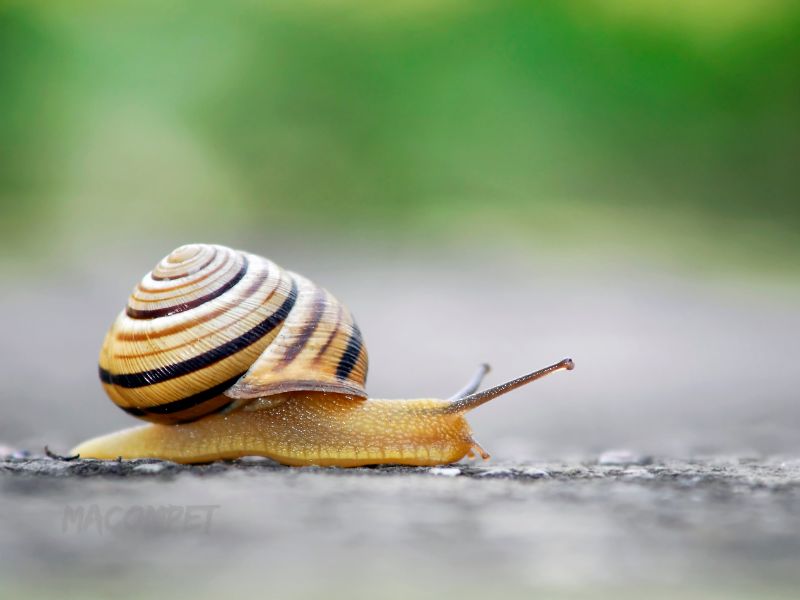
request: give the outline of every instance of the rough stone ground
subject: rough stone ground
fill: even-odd
[[[44,457],[5,458],[0,464],[3,509],[0,513],[0,597],[140,597],[146,595],[203,598],[252,596],[290,598],[500,597],[797,598],[800,584],[800,459],[783,457],[760,459],[717,457],[689,460],[657,459],[622,453],[607,453],[594,460],[516,464],[471,463],[435,468],[388,467],[351,469],[287,468],[259,458],[189,467],[158,461],[62,461]]]

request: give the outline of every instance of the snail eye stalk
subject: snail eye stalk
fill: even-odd
[[[571,358],[566,358],[556,363],[547,367],[494,387],[459,398],[454,399],[444,410],[444,412],[451,413],[461,413],[469,411],[495,398],[557,371],[574,369],[574,363]]]

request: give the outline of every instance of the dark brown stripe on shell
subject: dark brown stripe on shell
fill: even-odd
[[[314,294],[312,305],[313,309],[309,320],[303,327],[301,331],[294,341],[285,351],[280,363],[277,367],[280,368],[287,366],[300,354],[318,326],[324,312],[326,304],[326,295],[324,291],[316,287]]]
[[[336,323],[330,335],[315,357],[315,363],[320,361],[325,355],[328,349],[340,331],[340,325],[342,318],[343,309],[341,304],[337,302],[338,307]]]
[[[171,415],[194,408],[201,404],[217,397],[234,384],[244,373],[243,372],[211,388],[181,399],[159,405],[142,408],[120,407],[127,412],[135,416],[152,415]],[[221,410],[231,403],[229,402],[217,410]]]
[[[362,349],[363,343],[361,333],[357,325],[354,322],[353,331],[347,345],[339,361],[336,372],[337,379],[347,379],[357,362]]]
[[[170,335],[186,329],[187,323],[180,323],[174,326],[154,332],[130,333],[118,333],[115,339],[125,341],[139,341],[150,340]],[[219,334],[237,323],[233,322],[223,327],[194,338],[186,343],[145,353],[137,352],[136,357],[150,356],[175,350],[212,335]],[[264,271],[241,296],[231,299],[231,303],[240,304],[248,301],[258,290],[268,277],[268,273]],[[225,305],[191,322],[191,328],[212,320],[220,316],[229,310],[229,306]],[[277,285],[269,293],[261,303],[255,306],[247,313],[241,316],[238,321],[245,319],[269,303],[277,290]],[[114,359],[131,358],[131,356],[122,354],[113,354]]]
[[[217,248],[214,248],[210,258],[201,265],[180,274],[172,276],[158,276],[154,274],[151,274],[152,279],[156,281],[168,281],[180,279],[194,274],[204,269],[210,265],[216,257],[218,253]]]
[[[128,306],[125,313],[130,317],[136,319],[150,319],[174,315],[192,309],[218,297],[236,285],[246,274],[249,264],[248,259],[244,256],[244,261],[242,266],[238,273],[230,280],[215,290],[205,295],[188,302],[183,303],[173,306],[160,309],[148,310],[144,310],[134,309]]]
[[[233,261],[224,260],[212,269],[204,273],[200,276],[190,280],[181,282],[176,285],[168,287],[151,288],[147,287],[141,282],[137,285],[133,298],[138,302],[149,303],[161,301],[158,299],[138,298],[135,294],[138,291],[150,294],[161,294],[172,291],[179,290],[188,286],[196,284],[207,279],[224,268],[231,265]],[[185,294],[179,294],[171,298],[175,298],[187,295],[192,292],[188,292]],[[233,260],[235,263],[235,256]]]
[[[135,373],[123,374],[112,374],[101,367],[100,372],[101,381],[125,388],[136,388],[159,383],[192,373],[212,365],[229,357],[248,347],[269,333],[286,319],[297,298],[297,285],[293,282],[292,289],[277,311],[239,337],[190,359],[155,369]]]
[[[99,371],[99,377],[102,383],[110,385],[114,385],[113,384],[110,372],[105,369],[102,366],[98,367]]]
[[[223,402],[220,405],[197,416],[193,416],[189,418],[181,418],[175,421],[174,424],[186,424],[208,416],[220,413],[226,410],[234,404],[236,400],[231,399],[227,399]]]

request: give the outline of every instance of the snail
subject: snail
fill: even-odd
[[[158,458],[187,464],[259,455],[287,465],[358,466],[387,463],[426,466],[456,462],[466,456],[490,457],[473,438],[464,414],[487,401],[555,371],[574,368],[571,358],[482,392],[476,392],[489,366],[484,364],[465,388],[449,399],[382,400],[368,398],[365,388],[368,359],[361,333],[350,311],[326,290],[260,256],[217,245],[194,244],[178,247],[142,279],[107,333],[99,356],[99,376],[107,395],[123,410],[150,423],[84,441],[71,451],[85,458],[108,459]]]

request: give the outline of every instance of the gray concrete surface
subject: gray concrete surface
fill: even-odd
[[[212,598],[220,595],[287,598],[515,597],[594,598],[795,598],[800,585],[800,459],[784,457],[669,460],[616,451],[584,462],[471,463],[435,468],[292,469],[259,459],[195,466],[149,461],[60,461],[39,456],[0,460],[2,587],[15,597],[144,597]]]

